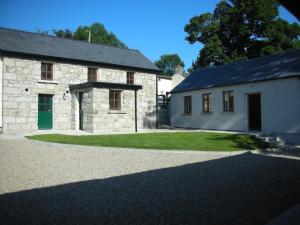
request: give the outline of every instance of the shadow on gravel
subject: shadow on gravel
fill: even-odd
[[[240,155],[204,162],[169,168],[98,180],[92,180],[1,195],[0,200],[0,223],[5,225],[66,224],[86,225],[95,224],[103,224],[107,225],[116,224],[128,225],[155,224],[167,224],[171,225],[180,224],[230,225],[234,224],[243,225],[261,225],[265,224],[277,215],[300,202],[300,161],[296,160],[245,153]]]

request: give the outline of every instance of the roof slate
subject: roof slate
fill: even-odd
[[[0,28],[0,51],[15,53],[28,54],[38,56],[52,57],[96,63],[101,63],[111,65],[116,65],[126,67],[138,68],[155,71],[160,71],[157,67],[139,51],[130,49],[114,47],[110,46],[90,43],[82,41],[71,40],[48,35],[15,30],[4,28]]]
[[[266,80],[283,78],[285,77],[300,76],[300,49],[278,54],[251,59],[214,67],[205,69],[201,69],[193,72],[182,82],[173,89],[172,93],[180,92],[224,86],[254,82]]]

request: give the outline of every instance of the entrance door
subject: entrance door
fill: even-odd
[[[51,129],[52,129],[53,125],[53,121],[52,102],[52,95],[48,95],[40,94],[38,96],[38,129],[44,130]]]
[[[82,130],[83,130],[83,115],[82,104],[83,96],[83,92],[80,92],[79,95],[79,129]]]
[[[258,92],[258,94],[252,94],[248,95],[248,118],[249,130],[261,131],[261,96]]]

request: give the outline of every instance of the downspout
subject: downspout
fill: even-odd
[[[158,129],[158,76],[156,73],[156,129]]]
[[[135,132],[137,132],[137,90],[134,90],[135,94]]]

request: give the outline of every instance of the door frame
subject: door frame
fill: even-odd
[[[37,126],[38,130],[42,130],[41,131],[45,130],[52,131],[50,130],[55,130],[55,123],[54,118],[55,120],[54,111],[55,111],[54,108],[54,96],[56,96],[52,93],[38,93],[37,98],[37,106],[38,104],[37,113]],[[38,112],[39,114],[39,96],[41,95],[47,95],[52,97],[52,128],[50,129],[40,129],[38,125],[38,121],[39,117]]]
[[[75,120],[75,130],[79,130],[79,92],[74,92],[75,106],[74,112]]]
[[[83,110],[81,110],[82,108],[82,101],[84,97],[84,92],[78,92],[78,116],[77,114],[78,118],[78,130],[84,130],[83,125],[83,116],[81,119],[81,112],[79,112]]]
[[[261,132],[262,130],[262,93],[260,92],[254,92],[250,93],[247,93],[247,120],[248,130],[250,131],[254,131]],[[249,100],[249,96],[251,96],[252,95],[259,95],[260,97],[260,128],[259,130],[251,129],[250,126],[250,113]]]

